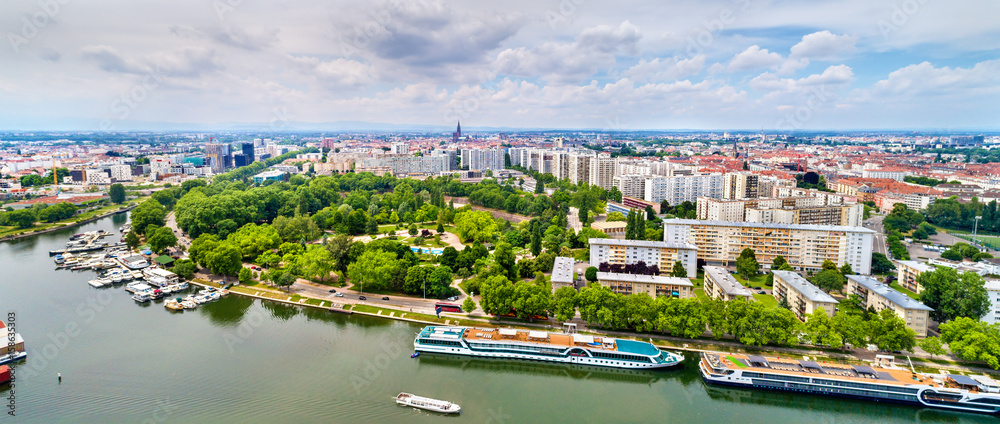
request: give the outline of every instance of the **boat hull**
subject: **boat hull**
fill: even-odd
[[[796,384],[794,388],[789,385],[765,384],[755,384],[752,378],[737,378],[733,379],[726,376],[712,373],[707,370],[704,362],[700,361],[698,366],[701,377],[708,384],[731,387],[803,394],[821,397],[828,397],[866,401],[871,402],[895,404],[937,409],[983,414],[990,414],[995,415],[1000,414],[1000,406],[992,410],[987,410],[970,406],[964,406],[955,401],[954,406],[926,403],[919,400],[922,396],[923,392],[927,390],[934,391],[934,388],[923,388],[913,396],[913,400],[907,399],[880,397],[860,394],[840,393],[810,388],[809,384]]]
[[[683,364],[683,359],[662,364],[647,363],[637,363],[625,361],[618,361],[587,357],[570,356],[562,357],[545,357],[538,355],[508,353],[504,352],[484,352],[476,351],[466,348],[462,348],[439,346],[429,346],[414,342],[414,351],[484,358],[508,359],[565,364],[582,365],[613,368],[656,370],[665,370],[677,367]]]
[[[27,357],[27,352],[17,352],[17,353],[0,356],[0,365],[18,361]]]

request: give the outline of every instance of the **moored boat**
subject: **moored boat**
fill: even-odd
[[[871,401],[904,403],[924,407],[970,412],[995,414],[1000,412],[1000,394],[990,393],[990,388],[997,385],[991,380],[984,385],[978,378],[957,374],[927,374],[896,366],[892,356],[877,355],[876,360],[871,366],[823,363],[805,360],[797,360],[731,353],[703,352],[699,364],[699,371],[706,382],[712,384],[762,389],[797,392],[823,396],[846,397]]]
[[[136,292],[132,297],[133,300],[143,303],[151,300],[150,294],[147,292]]]
[[[399,393],[396,398],[396,403],[399,405],[408,406],[434,412],[449,414],[455,414],[460,413],[460,406],[451,402],[418,396],[408,393]]]
[[[448,326],[427,326],[418,333],[414,340],[414,351],[479,357],[529,360],[630,369],[663,369],[680,365],[684,358],[679,354],[661,350],[650,343],[645,342],[577,334],[553,333],[542,331],[532,331],[507,328],[483,328]]]

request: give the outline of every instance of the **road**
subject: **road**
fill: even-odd
[[[877,215],[864,222],[864,227],[872,230],[876,232],[873,239],[873,251],[876,253],[881,253],[890,259],[892,259],[888,251],[886,242],[882,216]]]
[[[181,248],[185,252],[184,257],[187,257],[186,251],[188,250],[191,244],[191,241],[181,229],[177,226],[176,217],[174,212],[170,212],[167,216],[165,221],[166,227],[170,228],[178,239],[177,246]]]

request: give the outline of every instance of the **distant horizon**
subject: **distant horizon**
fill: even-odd
[[[0,27],[8,28],[0,53],[0,129],[96,131],[257,128],[281,130],[290,123],[300,123],[295,130],[340,123],[403,122],[396,127],[381,123],[374,128],[449,128],[459,119],[473,128],[636,130],[668,131],[737,128],[791,131],[876,129],[969,131],[1000,130],[1000,20],[1000,1],[964,0],[960,4],[909,0],[816,0],[808,2],[763,2],[747,0],[680,0],[665,4],[626,0],[611,3],[570,0],[543,2],[519,0],[485,3],[449,0],[301,2],[288,3],[187,0],[147,0],[141,8],[123,0],[68,4],[53,1],[0,3]]]

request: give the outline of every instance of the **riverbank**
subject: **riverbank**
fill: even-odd
[[[265,288],[235,286],[230,288],[230,293],[262,300],[268,300],[290,305],[302,306],[342,313],[356,314],[385,319],[429,325],[482,326],[553,330],[557,329],[550,323],[532,323],[472,317],[459,317],[446,313],[439,317],[388,307],[357,303],[339,303],[306,295],[276,292]],[[587,329],[580,333],[602,336],[648,341],[660,348],[698,353],[709,351],[734,352],[769,356],[804,357],[820,361],[862,364],[873,359],[876,352],[871,352],[871,358],[861,357],[855,353],[796,347],[762,346],[763,347],[747,346],[736,342],[679,338],[660,334],[639,333]],[[997,376],[998,372],[980,364],[968,363],[910,355],[902,355],[922,372],[936,372],[940,370],[985,373]],[[196,279],[191,282],[202,287],[220,287],[220,285],[206,280]]]
[[[58,222],[51,224],[51,226],[17,234],[0,237],[0,243],[13,240],[50,233],[65,229],[79,226],[94,222],[101,219],[118,214],[127,212],[138,206],[138,203],[99,214],[79,221],[67,222]]]

